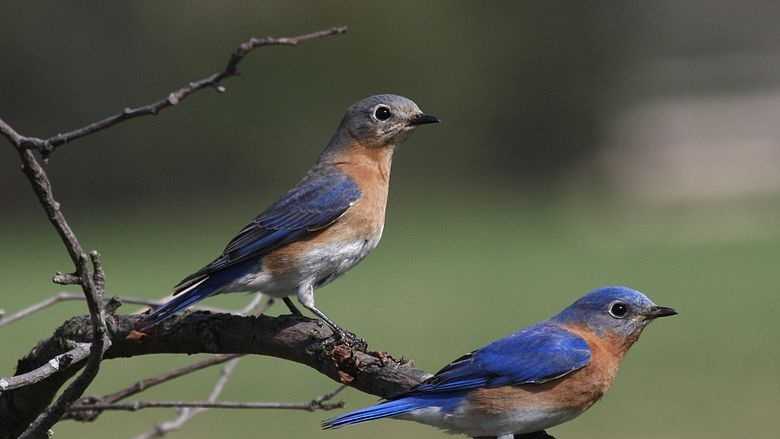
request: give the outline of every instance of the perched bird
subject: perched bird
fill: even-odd
[[[656,318],[678,314],[674,309],[656,305],[642,293],[626,287],[605,287],[588,293],[554,317],[521,330],[459,358],[410,391],[373,406],[367,407],[324,422],[323,427],[327,429],[388,417],[415,421],[473,437],[495,437],[509,439],[515,434],[535,433],[575,418],[599,400],[609,388],[617,372],[620,361],[648,324]]]
[[[204,267],[183,279],[175,288],[175,297],[149,314],[136,326],[143,331],[177,312],[212,295],[234,292],[261,292],[272,297],[283,298],[293,313],[301,314],[287,296],[296,295],[300,303],[344,337],[346,333],[315,306],[314,290],[330,282],[365,258],[379,243],[384,225],[392,158],[395,149],[417,126],[440,122],[435,116],[424,114],[412,100],[397,95],[383,94],[366,98],[349,107],[340,124],[316,163],[297,185],[248,224],[229,242],[221,255]]]

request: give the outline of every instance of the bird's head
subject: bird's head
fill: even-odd
[[[553,321],[564,324],[583,328],[592,331],[599,337],[618,338],[626,349],[638,338],[644,328],[656,318],[675,315],[678,313],[672,308],[657,305],[641,292],[622,286],[611,286],[597,289],[585,295],[554,317]]]
[[[404,97],[390,94],[382,94],[368,97],[354,104],[348,108],[341,123],[340,129],[355,141],[366,147],[381,147],[397,145],[403,141],[413,129],[421,125],[441,122],[437,117],[423,113],[414,101]]]

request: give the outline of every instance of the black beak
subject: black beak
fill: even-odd
[[[678,312],[672,308],[668,307],[660,306],[654,306],[646,316],[651,319],[659,318],[660,317],[673,316],[678,314]]]
[[[440,119],[435,116],[421,113],[412,117],[409,121],[409,126],[413,126],[436,123],[441,123]]]

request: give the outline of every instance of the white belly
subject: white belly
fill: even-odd
[[[317,287],[327,284],[354,266],[368,255],[379,244],[380,235],[373,239],[348,241],[319,246],[304,254],[299,256],[295,265],[296,269],[283,274],[274,274],[264,270],[258,272],[245,275],[223,290],[224,292],[239,291],[259,291],[273,297],[284,297],[295,294],[302,286],[309,285]]]
[[[582,411],[569,409],[559,410],[553,410],[546,408],[533,408],[510,411],[505,413],[488,415],[475,413],[466,407],[462,407],[450,412],[445,411],[437,407],[432,407],[414,411],[398,417],[399,419],[410,420],[440,428],[450,433],[463,434],[473,437],[486,436],[497,436],[530,433],[543,430],[568,421],[579,415]]]
[[[366,257],[380,243],[378,238],[337,243],[316,248],[302,257],[300,265],[300,274],[303,279],[312,279],[316,287],[327,284],[356,265]]]

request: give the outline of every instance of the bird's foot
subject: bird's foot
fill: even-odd
[[[341,343],[360,350],[366,350],[368,346],[367,342],[362,338],[351,332],[338,327],[333,328],[337,341]]]

